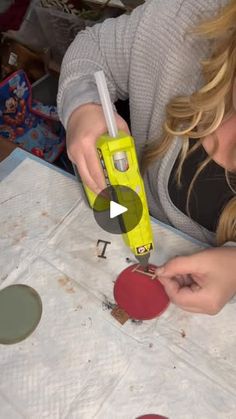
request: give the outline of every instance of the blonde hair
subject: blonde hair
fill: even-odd
[[[183,141],[177,173],[177,177],[178,185],[181,185],[181,176],[184,160],[199,147],[206,136],[214,133],[222,122],[223,118],[226,118],[232,114],[233,107],[232,100],[232,90],[236,72],[236,0],[233,0],[214,18],[199,25],[193,32],[199,36],[214,41],[214,52],[210,58],[202,61],[202,67],[205,83],[200,89],[189,96],[179,96],[172,99],[166,107],[166,118],[162,137],[153,143],[144,150],[141,167],[143,173],[151,163],[162,156],[169,148],[175,136],[181,136]],[[216,240],[219,245],[229,240],[236,241],[236,195],[228,203],[223,210],[218,222],[216,234]],[[217,141],[211,155],[200,165],[195,174],[190,185],[188,192],[186,208],[189,215],[189,201],[194,182],[199,174],[209,162],[217,147]],[[196,143],[189,151],[189,138],[196,139]],[[229,177],[226,170],[226,179],[229,184]]]

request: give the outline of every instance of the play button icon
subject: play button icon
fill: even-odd
[[[138,224],[142,218],[143,208],[141,199],[137,193],[129,187],[122,185],[114,185],[106,188],[97,196],[94,202],[93,209],[94,218],[99,226],[106,231],[113,234],[121,234],[126,233],[134,229]]]
[[[121,205],[114,201],[110,201],[110,217],[111,219],[116,217],[124,213],[129,210],[127,208]]]

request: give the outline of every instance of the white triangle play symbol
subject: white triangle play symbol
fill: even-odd
[[[110,217],[111,219],[116,217],[122,214],[123,213],[125,213],[128,209],[125,207],[119,204],[114,201],[110,201]]]

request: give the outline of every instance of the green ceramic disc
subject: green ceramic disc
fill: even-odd
[[[41,299],[37,292],[32,288],[26,285],[20,284],[12,285],[5,288],[0,291],[0,344],[11,344],[19,342],[23,340],[33,332],[39,323],[42,313],[42,304]]]

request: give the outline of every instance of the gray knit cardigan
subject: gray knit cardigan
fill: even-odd
[[[80,105],[91,102],[100,103],[93,75],[95,71],[102,69],[105,73],[112,101],[129,98],[132,134],[135,140],[139,159],[144,145],[160,135],[165,114],[165,106],[173,96],[180,94],[190,94],[201,85],[200,60],[210,55],[211,43],[190,34],[190,29],[194,27],[199,21],[215,14],[229,1],[225,0],[147,0],[145,4],[135,9],[131,15],[124,15],[115,19],[109,19],[102,23],[79,33],[69,48],[64,58],[61,71],[58,95],[58,108],[60,117],[65,127],[69,117],[74,109]],[[145,176],[145,185],[151,214],[160,220],[169,224],[195,238],[211,245],[215,245],[215,235],[192,220],[175,207],[171,201],[168,192],[168,181],[170,173],[181,146],[181,139],[176,138],[165,157],[151,166]]]

